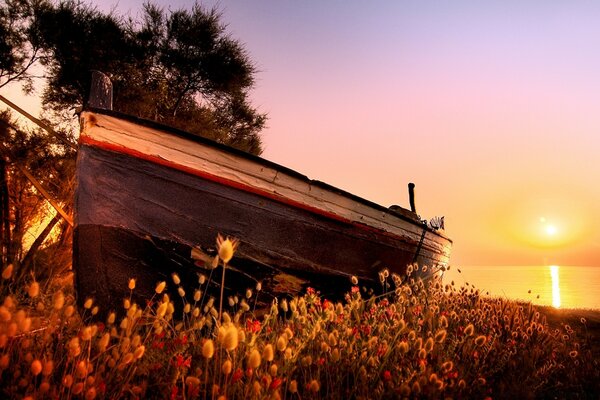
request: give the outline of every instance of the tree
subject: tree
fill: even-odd
[[[261,153],[260,131],[267,119],[249,104],[248,94],[254,83],[255,69],[242,45],[227,35],[225,26],[220,22],[221,16],[216,9],[206,10],[196,3],[189,12],[183,9],[169,12],[149,3],[144,5],[142,21],[126,20],[113,14],[103,14],[93,7],[72,1],[57,4],[43,3],[35,7],[30,36],[31,46],[41,48],[46,56],[42,61],[48,69],[48,85],[44,95],[44,103],[57,111],[80,107],[86,100],[90,84],[90,70],[99,70],[110,76],[114,86],[114,109],[143,118],[150,119],[228,144],[255,154]]]
[[[18,82],[22,83],[27,92],[32,90],[32,81],[29,68],[39,60],[39,49],[28,40],[29,33],[28,28],[31,22],[32,10],[27,1],[13,0],[5,0],[4,5],[0,6],[0,89],[12,82]]]
[[[1,210],[0,227],[0,258],[3,265],[14,264],[15,274],[20,277],[35,273],[38,278],[49,273],[49,269],[66,268],[70,263],[68,247],[58,246],[62,251],[54,251],[52,257],[45,260],[43,268],[35,268],[43,251],[53,244],[63,244],[70,240],[71,228],[58,216],[48,218],[48,208],[45,200],[32,184],[31,179],[24,174],[24,170],[45,188],[53,199],[71,199],[73,194],[72,180],[75,161],[75,152],[68,146],[59,146],[53,138],[39,130],[26,130],[18,126],[9,113],[5,111],[0,113],[0,206]],[[25,237],[35,225],[44,225],[35,239]],[[47,240],[53,230],[58,233],[51,242]],[[66,208],[70,208],[68,200],[63,202]],[[60,224],[58,231],[54,228]]]

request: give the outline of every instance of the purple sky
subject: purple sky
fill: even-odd
[[[600,266],[600,160],[600,1],[562,1],[442,2],[420,1],[238,1],[203,2],[218,6],[232,36],[243,42],[259,71],[252,97],[254,104],[269,115],[268,127],[264,132],[264,157],[383,205],[398,204],[408,207],[406,183],[417,183],[417,209],[423,217],[446,215],[447,233],[455,242],[452,260],[454,265],[533,265],[548,264]],[[135,17],[139,11],[139,2],[119,1],[117,10]],[[170,8],[191,7],[192,2],[170,1]],[[99,7],[107,11],[117,2],[107,1]]]

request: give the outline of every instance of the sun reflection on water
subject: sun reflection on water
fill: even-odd
[[[550,271],[552,286],[552,305],[556,308],[560,308],[561,304],[560,288],[559,283],[559,266],[555,265],[550,265]]]

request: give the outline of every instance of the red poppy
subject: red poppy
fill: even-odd
[[[282,383],[284,380],[281,378],[277,378],[277,377],[273,379],[269,387],[270,390],[274,390],[278,388]]]
[[[177,354],[176,359],[174,363],[177,368],[185,367],[189,368],[191,365],[191,359],[192,357],[190,356],[186,359],[184,359],[183,355],[179,354]]]
[[[386,381],[390,381],[392,377],[391,372],[389,370],[385,370],[383,374],[383,379]]]
[[[240,380],[243,376],[243,370],[239,368],[235,370],[232,379],[232,383],[235,383]]]
[[[256,320],[248,319],[246,322],[246,330],[251,333],[255,333],[259,331],[261,327],[261,325],[260,321]]]

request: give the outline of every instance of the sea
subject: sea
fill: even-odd
[[[544,266],[466,266],[462,267],[452,266],[449,271],[444,272],[444,282],[449,283],[453,282],[459,287],[466,284],[473,285],[482,292],[491,296],[517,300],[530,301],[535,304],[551,306],[568,309],[591,309],[600,310],[600,267],[548,265]]]

